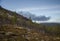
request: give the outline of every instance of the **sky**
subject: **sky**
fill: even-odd
[[[42,16],[40,15],[44,16],[51,17],[48,21],[39,21],[42,22],[56,22],[60,23],[60,0],[1,0],[1,1],[0,5],[5,8],[9,10],[16,11],[16,12],[23,11],[29,12],[37,16]]]

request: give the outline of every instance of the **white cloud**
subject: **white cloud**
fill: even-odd
[[[56,6],[32,7],[32,8],[21,8],[21,9],[18,9],[16,10],[18,12],[18,11],[29,11],[29,12],[32,11],[33,12],[33,11],[39,11],[40,14],[42,14],[43,13],[44,15],[50,15],[50,16],[53,16],[53,19],[51,19],[47,21],[36,21],[37,23],[44,23],[44,22],[57,22],[60,23],[60,18],[58,17],[57,18],[54,18],[54,16],[58,16],[58,15],[54,15],[56,13],[57,14],[57,13],[60,13],[60,5],[56,5]],[[35,12],[37,16],[38,12],[37,13]],[[55,9],[57,9],[56,11]],[[59,15],[60,16],[60,14]],[[39,10],[40,10],[40,11]],[[46,14],[45,14],[46,13]]]
[[[32,22],[41,23],[52,23],[50,22],[56,23],[60,23],[60,18],[56,18],[58,19],[51,19],[47,21],[34,21]]]
[[[17,12],[20,11],[29,11],[40,10],[46,10],[53,9],[60,8],[60,5],[55,5],[57,6],[49,6],[39,7],[35,7],[25,8],[21,8],[16,10]]]

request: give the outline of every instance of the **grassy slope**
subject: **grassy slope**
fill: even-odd
[[[41,40],[54,41],[59,41],[60,39],[58,39],[59,37],[48,35],[46,35],[44,31],[47,29],[43,28],[47,26],[40,25],[36,23],[33,23],[31,20],[24,17],[20,15],[15,12],[10,11],[5,9],[1,7],[0,8],[0,41],[15,41],[13,40],[18,41],[41,41],[39,40],[43,41]],[[47,30],[50,31],[50,28]],[[43,30],[41,33],[40,30]]]

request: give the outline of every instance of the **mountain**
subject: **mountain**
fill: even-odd
[[[48,24],[46,24],[46,22],[43,26],[43,24],[33,23],[31,19],[25,17],[17,13],[6,9],[0,6],[0,41],[60,41],[60,24],[53,25],[53,26],[48,26]],[[52,24],[49,24],[50,25]]]
[[[12,11],[8,10],[0,6],[0,41],[33,41],[34,40],[34,41],[37,41],[41,39],[36,40],[35,37],[37,38],[39,38],[40,35],[39,36],[37,34],[39,34],[37,30],[38,29],[37,26],[39,26],[39,24],[35,23],[32,22],[31,19],[29,19],[15,12],[12,12]],[[34,33],[36,33],[36,35]],[[33,35],[35,35],[33,36]],[[36,36],[34,37],[34,36]]]
[[[22,16],[22,15],[17,14],[16,12],[12,12],[12,11],[3,8],[3,7],[0,6],[0,41],[27,41],[29,39],[25,38],[25,36],[24,35],[28,32],[26,28],[22,28],[26,26],[28,27],[29,24],[28,24],[28,22],[31,22],[31,20],[26,18],[27,18]],[[26,23],[26,24],[25,23]],[[27,25],[28,24],[28,25]]]
[[[40,23],[41,25],[52,26],[60,25],[60,23]]]
[[[22,27],[24,27],[32,29],[40,29],[38,28],[37,27],[38,25],[40,28],[40,25],[36,23],[33,23],[32,20],[25,17],[15,12],[13,12],[9,10],[5,9],[2,7],[0,7],[0,24],[3,25],[8,25],[6,24],[12,25],[16,25]]]
[[[23,26],[24,22],[27,22],[25,23],[30,22],[31,20],[25,17],[23,17],[23,16],[18,14],[18,13],[10,11],[11,10],[7,10],[1,7],[0,8],[0,23],[7,24],[16,24],[20,26]],[[26,25],[27,25],[28,24],[26,24]]]

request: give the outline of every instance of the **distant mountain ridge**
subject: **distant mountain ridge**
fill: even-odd
[[[53,26],[60,25],[60,23],[40,23],[40,24],[48,26]]]

